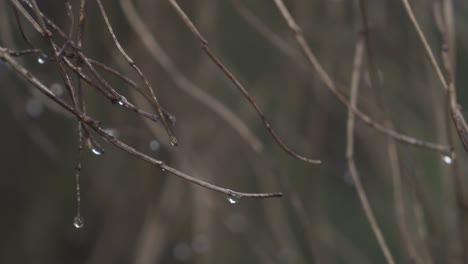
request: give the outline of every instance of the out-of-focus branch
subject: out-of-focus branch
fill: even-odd
[[[319,160],[307,158],[298,154],[287,146],[283,142],[272,128],[270,124],[267,120],[263,112],[258,105],[255,100],[235,76],[231,73],[211,50],[207,42],[194,24],[190,19],[185,13],[175,0],[169,0],[169,2],[179,16],[182,20],[184,24],[188,27],[195,37],[200,43],[202,49],[207,55],[221,70],[232,82],[239,90],[254,108],[264,124],[267,129],[275,141],[284,151],[295,158],[311,164],[319,164],[322,162]]]
[[[454,82],[450,74],[445,77],[439,65],[436,60],[433,52],[417,20],[412,9],[410,4],[408,0],[402,0],[403,4],[408,15],[417,33],[430,60],[431,64],[435,70],[439,79],[442,84],[445,91],[448,92],[449,98],[449,105],[452,118],[453,121],[460,139],[466,151],[468,152],[468,126],[464,117],[460,110],[457,100],[456,90]],[[442,49],[449,49],[449,46],[443,46]],[[445,63],[445,67],[450,67],[449,64]],[[443,34],[442,38],[446,38],[447,36]],[[452,71],[451,69],[448,69],[448,73]],[[449,58],[445,59],[450,61]]]
[[[126,152],[139,159],[158,167],[163,171],[166,171],[185,180],[210,190],[215,191],[236,199],[245,198],[260,198],[281,197],[283,193],[248,193],[235,191],[218,186],[193,177],[174,168],[165,164],[164,162],[151,157],[139,151],[113,136],[100,126],[100,122],[83,113],[69,105],[55,95],[26,69],[13,59],[8,53],[5,48],[0,47],[0,59],[10,65],[15,72],[24,78],[40,91],[53,101],[78,118],[82,122],[102,136],[105,140]]]
[[[263,151],[263,145],[261,142],[243,121],[233,112],[222,103],[189,80],[179,71],[173,61],[161,47],[142,20],[136,10],[131,0],[121,0],[120,3],[125,17],[145,46],[149,52],[149,53],[162,68],[167,72],[174,82],[176,86],[193,98],[206,106],[222,119],[228,123],[248,144],[254,151],[259,152]]]
[[[156,109],[159,115],[173,146],[177,146],[178,142],[175,136],[173,136],[161,107],[158,99],[155,94],[154,90],[150,83],[143,73],[133,60],[125,51],[122,47],[115,34],[111,24],[104,8],[102,4],[101,0],[96,0],[107,27],[108,30],[111,35],[114,42],[119,51],[126,60],[131,67],[135,69],[135,70],[144,82],[149,91],[156,106]]]
[[[407,215],[407,210],[405,204],[401,171],[397,147],[393,138],[387,136],[386,140],[387,146],[387,151],[390,168],[390,172],[393,185],[393,196],[395,215],[400,237],[402,242],[401,246],[407,257],[412,263],[424,263],[421,257],[416,250],[413,242],[411,230],[408,226]],[[367,8],[368,4],[367,0],[360,0],[359,2],[361,17],[365,51],[367,66],[367,70],[370,81],[370,85],[373,91],[377,106],[380,108],[383,114],[384,124],[388,129],[393,129],[394,126],[387,108],[381,94],[381,85],[378,79],[377,67],[371,42],[370,29],[369,25],[368,12]]]
[[[402,134],[387,128],[383,125],[372,120],[369,116],[358,110],[356,106],[352,106],[343,94],[338,90],[336,85],[324,69],[310,48],[305,39],[301,29],[297,24],[284,4],[282,0],[273,0],[285,21],[292,32],[294,37],[310,64],[317,72],[320,78],[324,83],[325,85],[335,97],[365,123],[376,130],[401,142],[411,145],[437,151],[445,154],[450,152],[450,148],[444,145],[428,142]]]
[[[360,202],[372,230],[384,255],[388,264],[395,264],[393,255],[391,253],[376,219],[365,191],[360,178],[354,159],[354,113],[350,110],[348,110],[348,115],[346,139],[346,158],[348,162],[349,171],[357,191]],[[357,100],[363,53],[364,44],[361,38],[356,45],[355,59],[354,59],[351,85],[350,102],[353,107],[357,104]]]

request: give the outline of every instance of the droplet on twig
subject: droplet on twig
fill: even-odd
[[[37,58],[37,62],[42,65],[46,63],[47,61],[47,57],[46,59],[45,55],[39,55]]]
[[[33,7],[31,2],[28,0],[23,0],[22,2],[28,6],[30,8],[32,8]]]
[[[241,197],[238,195],[233,194],[229,194],[227,197],[228,202],[231,204],[236,204],[240,201]]]
[[[75,228],[79,229],[83,227],[84,227],[84,221],[83,217],[80,216],[82,215],[77,215],[74,219],[73,226],[74,224]]]
[[[102,155],[103,154],[102,150],[99,149],[95,147],[91,149],[92,153],[98,156]]]
[[[177,147],[178,145],[178,141],[176,137],[172,136],[170,138],[171,145],[174,147]]]
[[[451,163],[452,165],[453,159],[452,157],[448,155],[444,155],[443,157],[442,155],[442,159],[445,163],[450,165]]]

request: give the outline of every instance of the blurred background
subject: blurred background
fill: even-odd
[[[108,101],[92,87],[83,86],[88,113],[99,120],[107,131],[137,149],[193,176],[226,188],[248,192],[283,192],[285,197],[268,199],[242,199],[233,205],[222,195],[181,180],[118,149],[96,136],[106,152],[98,156],[85,147],[82,161],[81,188],[81,210],[85,225],[79,229],[73,226],[76,209],[74,168],[76,164],[78,149],[76,121],[9,68],[5,63],[0,64],[1,171],[0,176],[0,263],[381,263],[385,260],[360,204],[345,156],[347,109],[330,93],[302,54],[286,24],[272,1],[180,0],[180,4],[208,41],[213,51],[251,93],[277,133],[289,147],[306,156],[323,160],[323,165],[311,165],[292,158],[275,143],[251,105],[203,52],[200,45],[167,1],[124,0],[103,2],[117,37],[154,86],[163,107],[175,117],[172,129],[179,141],[179,147],[172,147],[162,127]],[[355,137],[355,159],[365,191],[396,263],[468,263],[468,208],[464,202],[465,179],[468,168],[466,155],[447,115],[445,95],[420,41],[400,1],[379,0],[368,2],[369,29],[380,90],[372,90],[366,62],[363,67],[358,106],[380,124],[386,115],[375,99],[378,93],[396,130],[427,141],[447,144],[450,136],[454,137],[455,161],[445,162],[442,153],[396,142],[403,214],[397,210],[387,138],[357,119]],[[356,41],[363,28],[359,1],[331,0],[290,0],[285,3],[302,29],[310,46],[342,92],[348,96]],[[412,1],[415,13],[439,61],[441,42],[434,13],[434,4],[453,5],[451,16],[455,23],[455,80],[461,107],[468,105],[466,72],[468,65],[468,3],[464,1]],[[141,85],[140,80],[115,47],[95,1],[89,1],[83,50],[88,56],[116,69]],[[70,102],[56,65],[33,55],[16,58],[57,95]],[[16,50],[29,48],[20,34],[10,1],[0,1],[0,45]],[[63,1],[37,1],[41,10],[66,32],[70,24]],[[151,105],[120,79],[103,72],[113,87],[140,108],[152,111]],[[232,125],[213,110],[213,101],[232,112],[236,119],[246,124],[247,132]],[[47,44],[22,17],[24,32],[34,44],[47,51]],[[80,1],[70,1],[77,22]]]

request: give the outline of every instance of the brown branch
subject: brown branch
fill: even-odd
[[[174,82],[176,86],[193,98],[203,104],[231,126],[248,144],[254,151],[259,152],[263,151],[263,145],[261,142],[243,121],[233,112],[221,102],[211,95],[203,90],[183,75],[169,56],[162,48],[153,36],[136,11],[134,6],[130,0],[121,0],[120,4],[125,17],[136,33],[142,41],[149,53],[162,68],[167,72]]]
[[[235,76],[224,65],[211,50],[207,42],[190,19],[181,8],[175,0],[168,0],[185,25],[188,27],[195,37],[200,43],[202,49],[207,55],[239,90],[254,108],[258,115],[261,119],[268,131],[271,135],[277,144],[287,153],[295,158],[308,163],[315,164],[321,164],[321,161],[313,159],[307,158],[298,154],[288,147],[281,139],[272,128],[270,124],[267,120],[263,112],[259,107],[254,99],[250,94]]]
[[[412,263],[425,263],[416,250],[411,237],[411,230],[408,226],[407,217],[403,189],[402,178],[397,148],[394,138],[388,137],[386,138],[387,148],[386,147],[390,165],[390,172],[392,177],[393,191],[393,196],[395,216],[400,237],[402,242],[401,247]],[[385,128],[392,129],[394,126],[387,108],[381,94],[381,85],[378,79],[377,68],[375,59],[371,43],[370,31],[368,17],[368,12],[367,8],[368,4],[367,0],[360,0],[359,3],[362,20],[362,28],[365,46],[365,51],[367,62],[367,69],[370,79],[370,85],[373,91],[377,106],[382,110]]]
[[[369,222],[371,228],[385,257],[387,263],[391,264],[395,263],[392,255],[384,238],[381,230],[378,224],[363,186],[357,169],[355,164],[354,155],[354,113],[348,108],[348,115],[346,139],[346,158],[348,162],[349,170],[360,201],[365,214]],[[350,102],[353,107],[357,104],[357,100],[359,85],[359,80],[362,62],[363,49],[364,45],[361,39],[359,39],[356,45],[356,49],[354,61],[351,85]]]
[[[156,106],[156,109],[159,115],[167,133],[173,146],[177,146],[178,142],[175,136],[173,136],[164,114],[160,105],[159,101],[156,96],[154,90],[149,82],[143,73],[133,60],[125,51],[122,47],[115,34],[105,10],[102,4],[101,0],[96,0],[108,30],[111,35],[114,42],[119,51],[126,60],[131,67],[133,67],[138,74],[143,80],[151,95]]]
[[[12,67],[12,69],[29,82],[41,92],[53,101],[75,116],[82,122],[102,136],[105,140],[126,152],[137,158],[160,168],[161,170],[169,172],[178,177],[207,189],[238,198],[262,198],[281,197],[283,193],[248,193],[235,191],[214,185],[191,176],[165,164],[164,162],[151,157],[140,152],[108,133],[105,129],[101,128],[100,123],[89,116],[72,107],[56,96],[43,84],[28,71],[9,55],[5,48],[0,47],[0,60],[2,60]]]
[[[78,31],[77,36],[77,45],[80,50],[83,47],[84,37],[85,24],[87,15],[87,10],[88,0],[81,0],[80,3],[80,7],[79,20],[77,30]]]
[[[457,101],[455,85],[453,80],[450,75],[445,78],[443,73],[439,65],[436,60],[432,50],[418,22],[410,5],[408,0],[402,0],[403,4],[408,15],[422,43],[428,57],[433,67],[436,72],[439,79],[443,86],[443,89],[448,92],[450,101],[450,110],[453,122],[454,122],[457,132],[466,152],[468,152],[468,127],[465,119],[459,108]],[[449,64],[445,63],[445,67],[449,67]],[[451,72],[451,69],[445,69],[449,72]],[[445,49],[450,47],[442,47]]]
[[[458,134],[466,151],[468,146],[468,127],[457,103],[455,83],[455,65],[456,51],[455,28],[455,23],[453,15],[453,4],[451,0],[439,1],[434,1],[434,15],[437,27],[441,36],[441,56],[447,82],[448,82],[448,89],[446,95],[446,130],[448,142],[454,147],[455,144],[452,134],[452,128],[449,120],[451,116]],[[464,176],[461,170],[460,164],[460,160],[455,154],[456,152],[455,147],[451,156],[452,163],[449,169],[454,177],[456,196],[458,211],[461,251],[460,262],[464,262],[468,261],[468,221],[468,203]]]
[[[359,110],[356,106],[352,106],[343,94],[338,90],[336,85],[324,69],[316,57],[307,43],[301,29],[297,24],[287,9],[282,0],[273,0],[285,21],[292,32],[295,39],[310,64],[317,72],[320,78],[324,83],[328,90],[344,105],[366,124],[381,133],[391,137],[400,142],[415,146],[434,150],[445,154],[450,152],[450,148],[447,146],[424,141],[413,137],[408,136],[387,128],[385,126],[374,121],[367,115]]]

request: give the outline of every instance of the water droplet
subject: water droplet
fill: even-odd
[[[160,145],[159,140],[158,142],[155,138],[154,140],[151,140],[149,146],[152,151],[158,151],[160,147]]]
[[[444,155],[442,158],[443,161],[447,164],[452,164],[453,160],[453,158],[448,155]]]
[[[161,167],[161,171],[164,172],[167,170],[163,167]]]
[[[32,8],[33,7],[31,2],[27,0],[23,0],[23,3],[27,5],[28,7]]]
[[[73,225],[76,226],[74,227],[79,229],[83,227],[84,227],[84,219],[79,215],[77,215],[74,220]]]
[[[237,195],[233,194],[229,194],[227,197],[229,203],[232,204],[236,204],[240,201],[241,197]]]
[[[123,101],[120,101],[119,99],[118,103],[121,107],[122,106],[124,105]]]
[[[60,96],[63,95],[63,88],[62,84],[58,83],[53,83],[50,87],[51,92],[55,94],[56,96]]]
[[[37,62],[42,65],[46,63],[47,60],[45,56],[43,55],[41,55],[37,57]]]
[[[92,148],[91,150],[93,154],[98,155],[96,156],[102,155],[103,151],[102,153],[102,150],[99,149],[95,147],[96,148]]]
[[[173,254],[176,259],[180,261],[187,261],[192,257],[192,253],[190,247],[185,243],[180,243],[176,245],[173,250]]]
[[[28,115],[34,118],[40,116],[43,112],[44,108],[42,103],[39,99],[35,98],[30,98],[26,103],[25,110]]]
[[[177,138],[176,138],[173,136],[171,136],[171,144],[173,147],[177,147],[178,146],[178,142]]]

